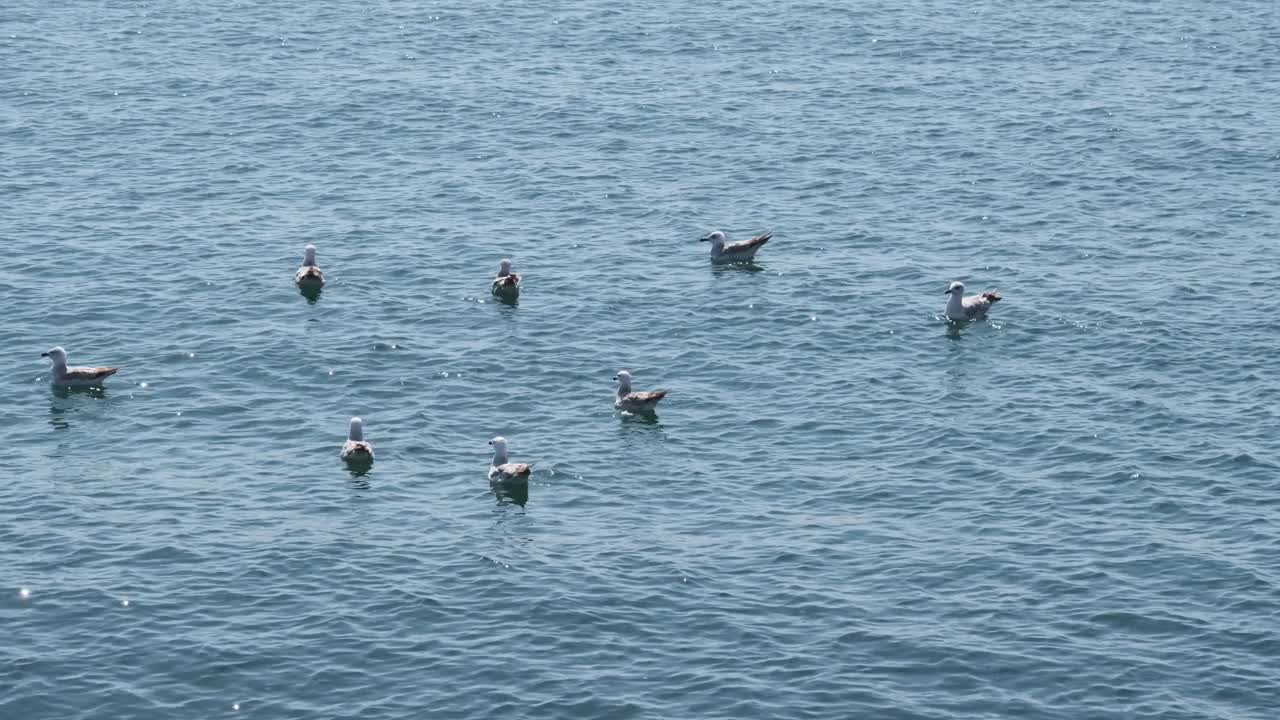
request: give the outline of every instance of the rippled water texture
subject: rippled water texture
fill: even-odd
[[[1276,302],[1280,148],[1280,11],[1274,2],[749,3],[17,2],[0,13],[0,416],[6,436],[0,583],[0,718],[929,718],[1271,719],[1280,702]],[[51,392],[41,352],[58,343],[79,363],[124,365],[103,392]],[[1005,294],[987,322],[949,329],[937,316],[951,280]],[[735,238],[774,230],[755,268],[711,268],[698,237],[719,226]],[[487,440],[500,433],[535,471],[526,493],[489,491]],[[611,377],[626,367],[640,389],[671,388],[656,421],[614,415]],[[350,473],[336,458],[350,416],[359,414],[379,456],[368,474]],[[308,241],[330,281],[312,304],[290,282]],[[502,256],[526,276],[518,305],[494,303],[487,285]]]

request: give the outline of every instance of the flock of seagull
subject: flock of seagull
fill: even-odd
[[[101,385],[106,378],[117,373],[120,368],[111,366],[73,367],[67,365],[67,353],[60,345],[41,354],[51,360],[51,384],[64,387],[91,387]],[[967,322],[984,319],[993,304],[1001,300],[1000,292],[992,290],[966,297],[964,284],[953,281],[944,293],[950,296],[943,312],[948,321]],[[710,259],[717,264],[752,262],[757,252],[772,238],[772,233],[763,233],[742,241],[729,242],[724,232],[717,230],[700,239],[711,244]],[[664,389],[646,392],[632,390],[632,377],[628,371],[620,370],[614,377],[617,387],[614,406],[621,413],[635,415],[653,415],[657,405],[669,392]],[[491,483],[509,483],[526,481],[531,471],[531,464],[509,462],[509,441],[499,436],[490,441],[493,451],[488,477]],[[365,439],[362,419],[354,416],[350,421],[348,435],[340,451],[340,458],[353,467],[371,466],[374,456],[374,446]],[[309,244],[304,248],[304,259],[293,280],[304,293],[316,293],[326,282],[316,260],[316,246]],[[494,296],[509,302],[517,299],[521,286],[521,276],[513,271],[510,259],[502,259],[490,289]]]

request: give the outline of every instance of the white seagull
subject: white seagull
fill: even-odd
[[[614,378],[618,385],[615,403],[615,409],[634,414],[641,413],[651,413],[655,411],[657,403],[665,397],[669,391],[665,389],[661,389],[650,392],[633,392],[631,388],[631,374],[625,370],[620,370]]]
[[[752,261],[757,251],[772,238],[770,232],[763,233],[746,240],[726,244],[726,234],[717,230],[699,240],[711,242],[711,250],[710,254],[712,261],[717,263],[746,262]]]
[[[509,450],[507,440],[500,436],[492,439],[489,443],[493,448],[493,456],[487,478],[492,482],[502,482],[516,480],[526,480],[531,472],[531,465],[523,463],[509,463]]]
[[[992,305],[1002,299],[998,291],[994,290],[966,297],[964,295],[965,288],[962,282],[956,281],[951,283],[949,287],[944,293],[951,295],[945,308],[945,314],[948,319],[954,321],[963,321],[983,319]]]
[[[40,355],[49,358],[52,362],[51,383],[55,385],[72,386],[94,386],[99,385],[108,377],[118,372],[119,368],[107,366],[87,367],[67,367],[67,353],[62,347],[57,346]]]
[[[374,458],[374,452],[372,444],[364,440],[362,419],[358,417],[351,417],[348,438],[341,449],[340,458],[345,461],[358,462],[372,462]]]
[[[512,272],[510,259],[501,259],[498,274],[493,281],[491,289],[494,295],[514,295],[518,294],[521,280],[520,275],[516,273]]]
[[[316,288],[323,286],[325,282],[323,274],[316,263],[316,246],[309,244],[304,247],[304,260],[302,265],[295,273],[295,283],[305,287]]]

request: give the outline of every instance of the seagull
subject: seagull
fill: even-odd
[[[304,260],[302,265],[295,274],[295,283],[305,287],[316,288],[323,286],[325,281],[323,274],[316,263],[316,246],[309,244],[304,247]]]
[[[371,443],[364,441],[363,426],[361,417],[351,417],[348,438],[341,449],[340,458],[345,461],[352,462],[372,462],[374,458],[374,451]]]
[[[748,240],[726,244],[726,236],[723,232],[716,230],[699,240],[711,242],[711,251],[710,255],[713,262],[723,263],[752,261],[757,251],[771,239],[772,234],[768,232],[757,235]]]
[[[634,414],[643,413],[653,413],[656,408],[656,404],[666,396],[669,391],[665,389],[661,389],[650,392],[632,392],[631,387],[631,374],[625,370],[620,370],[613,379],[619,384],[615,401],[615,409]]]
[[[517,480],[527,480],[531,470],[531,465],[522,463],[508,463],[508,456],[509,451],[507,440],[500,436],[492,439],[489,443],[493,448],[493,458],[488,473],[488,477],[491,482],[501,482]]]
[[[508,259],[501,259],[499,270],[492,284],[492,293],[495,295],[513,295],[518,294],[521,280],[520,275],[511,271],[511,261]]]
[[[945,315],[949,320],[956,321],[976,320],[984,318],[992,305],[1002,299],[998,291],[994,290],[970,296],[964,297],[965,286],[959,280],[951,283],[949,287],[944,293],[951,296],[948,301],[945,310]]]
[[[95,367],[67,367],[67,353],[62,347],[57,346],[40,355],[51,359],[52,363],[52,370],[51,383],[55,385],[70,386],[94,386],[99,385],[108,377],[118,372],[119,368],[103,366]]]

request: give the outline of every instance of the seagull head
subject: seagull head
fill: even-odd
[[[615,375],[614,379],[618,384],[621,389],[628,389],[631,385],[631,376],[629,372],[625,370],[621,370]]]
[[[506,439],[502,436],[498,436],[489,441],[489,445],[493,447],[495,451],[495,454],[505,455],[508,449],[508,444]]]
[[[726,239],[726,235],[721,231],[717,230],[701,238],[700,241],[708,241],[714,244],[719,243],[724,243]]]
[[[67,352],[60,346],[55,346],[46,352],[42,353],[40,357],[48,357],[56,364],[65,363],[67,358]]]
[[[352,417],[350,421],[349,430],[349,440],[356,441],[363,441],[363,425],[361,417]]]
[[[963,296],[965,288],[963,283],[954,280],[944,294],[958,295]]]
[[[316,246],[309,244],[304,247],[304,263],[308,265],[314,265],[316,257]]]
[[[510,273],[512,265],[511,259],[501,259],[500,262],[500,267],[499,271],[501,275],[506,275]]]

